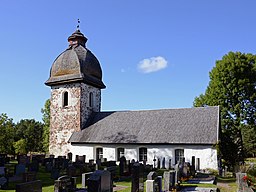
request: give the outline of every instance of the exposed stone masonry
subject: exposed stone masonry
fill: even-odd
[[[73,132],[77,132],[81,130],[84,126],[90,115],[93,111],[97,112],[100,111],[101,93],[100,89],[91,86],[83,83],[73,83],[69,84],[52,86],[51,97],[51,104],[50,111],[51,109],[50,128],[50,140],[49,153],[56,155],[66,155],[70,149],[70,145],[68,141]],[[63,96],[64,92],[68,92],[68,106],[63,107]],[[91,91],[93,94],[93,105],[91,108],[89,105],[89,95]]]

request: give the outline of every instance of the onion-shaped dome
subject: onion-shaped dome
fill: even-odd
[[[99,88],[106,88],[102,80],[102,72],[100,64],[98,60],[90,50],[85,47],[85,42],[86,44],[87,39],[78,29],[68,38],[69,44],[69,48],[67,49],[56,58],[52,65],[50,72],[50,78],[44,83],[49,86],[69,83],[76,82],[83,82]]]

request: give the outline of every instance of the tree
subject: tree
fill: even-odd
[[[13,142],[14,140],[14,124],[12,119],[8,118],[7,114],[2,113],[1,115],[0,113],[0,133],[1,131],[0,138],[0,153],[14,154]]]
[[[238,161],[243,161],[246,151],[244,147],[249,147],[248,143],[243,142],[250,142],[245,136],[250,128],[250,134],[255,136],[256,112],[256,55],[230,52],[223,56],[222,60],[216,61],[216,65],[210,73],[210,81],[205,93],[194,99],[194,107],[203,106],[210,106],[219,105],[221,110],[221,129],[220,136],[221,140],[220,145],[220,153],[228,165],[235,165]]]
[[[49,148],[49,137],[50,121],[50,99],[47,99],[45,103],[44,108],[41,109],[42,115],[43,113],[43,117],[42,119],[44,124],[43,127],[43,148],[45,152],[48,152]]]
[[[19,150],[20,154],[22,150],[23,154],[25,150],[26,153],[31,152],[42,152],[43,150],[43,124],[40,122],[38,122],[33,119],[24,119],[26,120],[22,120],[16,124],[15,131],[16,131],[15,136],[16,146],[17,146],[17,142],[20,143],[18,142],[22,143],[23,146],[25,146],[25,149],[21,148],[19,149],[23,149],[20,151]],[[16,148],[17,151],[17,147]]]

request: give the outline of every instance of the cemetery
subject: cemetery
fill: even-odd
[[[0,191],[15,191],[20,192],[45,191],[64,192],[68,191],[93,192],[111,192],[115,191],[126,192],[157,192],[180,191],[221,191],[217,186],[217,176],[213,171],[200,169],[200,165],[196,164],[195,158],[191,159],[191,163],[182,161],[172,167],[167,168],[163,167],[163,162],[158,163],[154,166],[150,165],[145,162],[138,162],[126,160],[125,157],[120,158],[120,161],[109,161],[105,158],[96,160],[91,159],[89,163],[85,163],[86,155],[76,156],[74,161],[72,161],[72,152],[66,156],[60,156],[56,157],[52,155],[47,156],[43,155],[18,155],[16,161],[11,157],[2,154],[0,157]],[[236,174],[237,189],[242,192],[253,191],[253,182],[247,174],[245,169],[255,171],[254,162],[248,166],[242,166],[243,173],[238,171]],[[225,168],[216,174],[221,174],[222,178],[228,178],[230,173]]]

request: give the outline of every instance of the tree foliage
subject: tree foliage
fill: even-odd
[[[14,143],[14,124],[12,119],[10,118],[8,118],[7,114],[2,113],[1,115],[0,113],[0,133],[1,131],[0,138],[0,153],[3,153],[14,154],[13,141]]]
[[[18,142],[22,143],[25,148],[19,148],[22,150],[18,151],[16,146],[16,151],[20,153],[22,153],[25,151],[26,153],[31,152],[42,152],[43,150],[43,124],[40,122],[36,121],[33,119],[24,119],[26,120],[22,120],[16,124],[15,129],[15,141]]]
[[[222,157],[229,165],[233,165],[240,161],[242,161],[245,156],[245,152],[249,153],[250,152],[249,148],[253,146],[249,137],[253,136],[255,142],[256,104],[256,88],[255,90],[256,82],[256,56],[251,54],[243,54],[239,52],[229,52],[228,54],[224,55],[222,59],[217,61],[215,66],[210,73],[210,81],[205,93],[194,99],[194,106],[210,106],[219,105],[221,110],[221,131],[220,136],[221,140],[220,145],[220,150]]]
[[[44,124],[43,127],[43,148],[45,152],[48,152],[49,148],[49,137],[50,121],[50,99],[47,99],[45,103],[44,108],[41,109],[42,115],[43,113],[43,117],[42,119]]]

